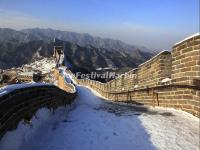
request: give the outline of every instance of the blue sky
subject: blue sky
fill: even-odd
[[[83,33],[89,33],[95,36],[107,37],[108,38],[118,39],[131,44],[138,45],[143,45],[150,48],[159,49],[170,49],[174,43],[186,37],[199,31],[199,0],[0,0],[0,27],[8,27],[18,29],[37,27],[58,29]]]

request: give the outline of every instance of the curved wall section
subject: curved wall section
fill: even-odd
[[[43,107],[54,108],[59,107],[57,106],[69,105],[72,103],[76,96],[76,92],[72,93],[69,93],[53,85],[48,85],[43,84],[39,85],[34,85],[33,83],[33,86],[27,86],[19,85],[22,86],[15,89],[13,88],[9,92],[9,86],[0,91],[0,138],[9,130],[16,128],[17,124],[23,119],[29,120],[34,114],[37,110]]]

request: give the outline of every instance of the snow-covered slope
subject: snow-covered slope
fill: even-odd
[[[31,71],[38,70],[43,72],[41,73],[48,73],[52,71],[52,68],[54,68],[56,64],[55,63],[54,59],[50,58],[41,58],[43,59],[36,60],[33,62],[29,64],[23,65],[24,66],[17,68],[19,69],[23,69],[25,72],[27,69],[27,72],[31,72],[28,70],[33,70]]]
[[[64,108],[59,108],[53,113],[46,109],[40,110],[32,120],[31,125],[24,124],[21,122],[16,130],[6,134],[0,142],[0,150],[77,150],[152,150],[156,149],[167,150],[199,150],[199,119],[185,112],[172,109],[158,108],[124,105],[105,101],[96,96],[88,89],[84,87],[78,87],[78,95],[76,108],[69,112]]]

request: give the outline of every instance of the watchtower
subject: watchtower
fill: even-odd
[[[55,60],[56,63],[56,67],[58,67],[62,66],[64,59],[64,54],[63,50],[64,50],[63,42],[55,38],[54,41],[54,51],[53,56]]]

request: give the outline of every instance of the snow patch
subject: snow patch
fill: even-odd
[[[174,44],[174,46],[175,46],[187,40],[200,35],[200,32],[197,33],[192,35]]]
[[[31,83],[19,84],[14,84],[5,86],[1,88],[0,89],[0,96],[4,95],[13,91],[17,89],[21,89],[30,87],[43,86],[51,86],[54,84],[40,83],[33,83],[35,82]]]
[[[173,79],[167,78],[163,79],[161,82],[163,83],[171,81]]]
[[[170,53],[168,50],[164,50],[162,51],[150,59],[139,65],[139,67],[143,66],[143,65],[148,63],[160,55],[165,52],[169,52]]]
[[[50,73],[55,66],[56,66],[55,61],[52,59],[47,58],[43,58],[43,59],[35,61],[29,64],[24,65],[21,67],[24,71],[25,73],[30,72],[36,70],[38,70],[42,72],[43,74]]]

